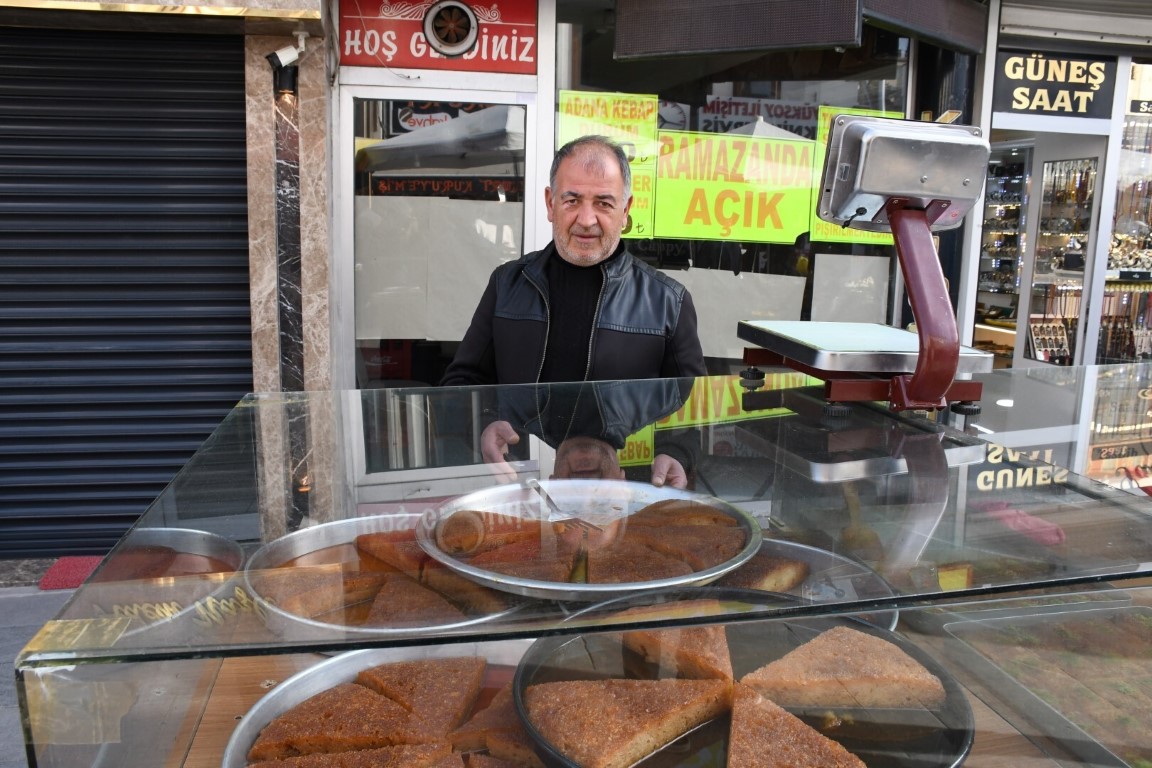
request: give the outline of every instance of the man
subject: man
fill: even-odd
[[[631,171],[626,155],[616,143],[602,136],[585,136],[560,147],[553,162],[544,196],[554,239],[544,248],[495,269],[459,348],[440,383],[446,386],[695,377],[706,375],[695,310],[690,294],[680,283],[633,257],[620,241],[631,204]],[[484,431],[485,458],[499,466],[509,447],[520,438],[507,422],[495,422]],[[688,479],[681,463],[661,454],[653,463],[653,483],[684,487]]]
[[[545,248],[495,269],[458,351],[440,383],[444,385],[503,384],[702,376],[706,374],[692,297],[680,283],[633,257],[620,242],[632,201],[630,167],[621,147],[603,136],[586,136],[568,143],[556,153],[544,197],[554,238]]]

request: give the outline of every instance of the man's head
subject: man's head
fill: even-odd
[[[631,171],[626,155],[616,143],[603,136],[587,136],[573,140],[559,149],[551,167],[549,187],[544,191],[548,218],[553,227],[553,238],[559,255],[567,262],[577,266],[592,266],[605,260],[615,251],[626,222],[631,203]]]
[[[557,447],[554,470],[551,478],[568,479],[624,479],[625,475],[619,464],[617,450],[610,444],[594,437],[580,436],[566,439]]]

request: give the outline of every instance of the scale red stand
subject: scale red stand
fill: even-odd
[[[954,412],[965,414],[978,413],[982,382],[956,378],[961,357],[961,347],[954,315],[930,228],[937,215],[947,208],[948,203],[935,201],[925,208],[908,207],[906,199],[892,198],[885,206],[914,318],[919,339],[914,372],[910,374],[885,370],[846,370],[823,369],[773,349],[771,342],[760,348],[744,348],[744,362],[751,366],[771,365],[788,367],[824,381],[826,401],[833,402],[887,401],[892,410],[939,410],[950,406]],[[883,350],[863,359],[884,359]],[[987,369],[991,370],[991,357],[987,356]],[[741,338],[750,338],[742,332]]]

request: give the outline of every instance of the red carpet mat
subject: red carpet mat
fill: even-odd
[[[103,560],[103,556],[67,556],[59,559],[49,567],[40,580],[39,585],[40,590],[48,590],[71,589],[80,586]]]

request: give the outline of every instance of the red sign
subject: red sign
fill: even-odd
[[[537,0],[490,0],[491,5],[470,5],[477,18],[478,37],[474,48],[460,56],[446,57],[434,51],[423,34],[423,19],[435,0],[392,1],[386,0],[340,0],[340,62],[344,65],[522,74],[536,74],[538,54],[537,35]]]

